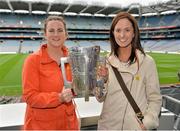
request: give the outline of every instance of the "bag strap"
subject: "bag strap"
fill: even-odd
[[[142,122],[142,121],[144,117],[140,109],[137,104],[133,98],[131,94],[127,88],[121,75],[116,68],[111,65],[111,66],[118,81],[125,95],[132,107],[135,112],[136,115],[138,119]]]

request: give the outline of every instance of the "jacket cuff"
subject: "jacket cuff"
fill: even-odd
[[[147,130],[148,129],[155,129],[159,126],[159,122],[158,118],[154,118],[154,116],[150,114],[148,114],[144,116],[143,123]]]

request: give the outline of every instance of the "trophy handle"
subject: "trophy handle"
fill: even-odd
[[[61,60],[61,68],[63,77],[64,83],[65,88],[71,88],[72,82],[67,80],[65,69],[65,64],[68,63],[69,63],[69,57],[62,57]]]

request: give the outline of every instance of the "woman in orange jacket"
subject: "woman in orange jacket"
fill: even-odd
[[[24,125],[23,129],[26,130],[78,130],[78,122],[77,117],[75,111],[75,107],[72,101],[73,97],[73,94],[70,89],[64,88],[63,78],[61,68],[59,68],[60,64],[60,58],[68,55],[67,49],[64,44],[68,36],[67,30],[66,29],[66,25],[62,17],[56,16],[49,16],[46,20],[44,26],[44,33],[47,44],[43,44],[38,52],[29,55],[25,61],[23,68],[22,74],[23,94],[23,99],[27,104]],[[65,67],[67,79],[70,80],[72,79],[70,67],[68,64]]]

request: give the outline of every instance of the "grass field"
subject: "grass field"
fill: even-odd
[[[0,96],[5,95],[11,96],[12,95],[21,95],[21,88],[22,90],[21,83],[21,72],[23,63],[25,58],[26,58],[27,54],[0,54]],[[159,77],[160,79],[160,84],[169,84],[178,83],[177,72],[180,68],[180,55],[176,54],[158,54],[152,53],[154,54],[150,54],[155,60],[157,65]]]
[[[152,53],[154,54],[149,54],[155,59],[158,71],[159,78],[160,82],[160,84],[168,84],[179,83],[178,79],[177,72],[180,71],[180,54],[168,54]]]

